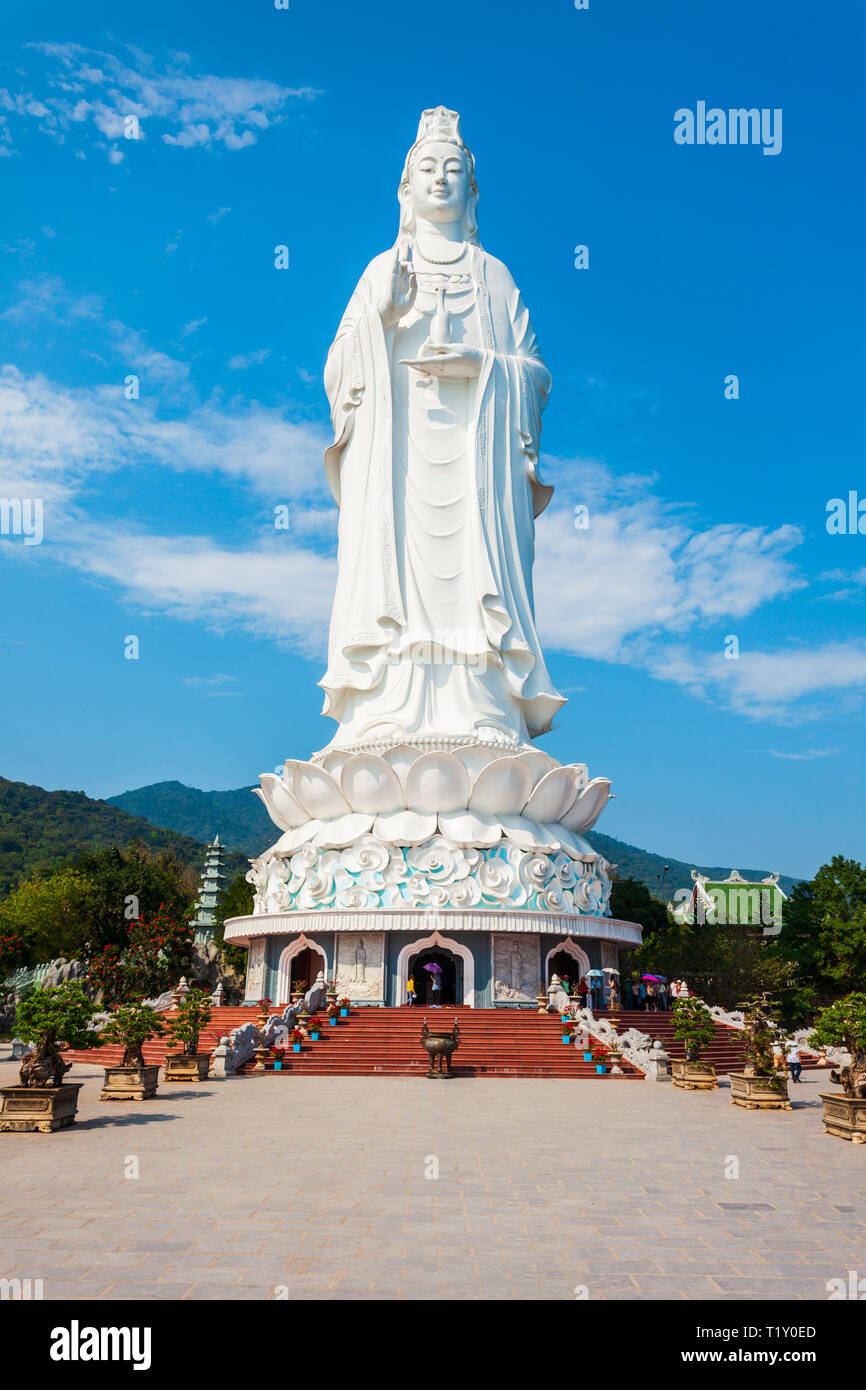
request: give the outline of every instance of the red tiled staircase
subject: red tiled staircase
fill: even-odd
[[[605,1080],[642,1079],[642,1074],[622,1060],[623,1077],[598,1077],[594,1062],[586,1063],[573,1043],[566,1047],[561,1041],[560,1021],[556,1015],[540,1016],[532,1010],[448,1008],[355,1008],[332,1029],[323,1017],[319,1042],[305,1041],[299,1055],[287,1049],[281,1074],[330,1075],[361,1074],[391,1076],[421,1075],[428,1069],[428,1059],[419,1038],[425,1016],[431,1028],[450,1025],[456,1017],[461,1029],[461,1044],[452,1061],[455,1076],[562,1077]],[[615,1021],[620,1035],[630,1027],[660,1038],[666,1051],[675,1059],[683,1058],[684,1046],[673,1038],[673,1015],[669,1012],[618,1011]],[[742,1033],[717,1023],[715,1040],[701,1054],[722,1075],[742,1068]],[[223,1007],[214,1009],[211,1022],[201,1035],[200,1050],[212,1052],[220,1038],[240,1025],[259,1020],[258,1008]],[[120,1065],[123,1051],[117,1046],[106,1046],[97,1050],[65,1052],[67,1060],[105,1066]],[[144,1045],[145,1062],[162,1065],[167,1055],[167,1043],[159,1038]],[[251,1075],[254,1061],[248,1062],[240,1074]],[[803,1056],[804,1069],[815,1065],[815,1059]],[[266,1071],[273,1073],[273,1058],[269,1056]]]
[[[539,1016],[532,1010],[449,1008],[368,1008],[351,1009],[349,1017],[331,1028],[323,1016],[319,1041],[305,1041],[299,1054],[286,1049],[281,1075],[423,1075],[430,1063],[419,1039],[425,1016],[431,1028],[451,1025],[456,1017],[461,1029],[461,1044],[452,1061],[455,1076],[558,1077],[605,1080],[642,1079],[642,1074],[622,1061],[623,1077],[597,1076],[594,1062],[586,1063],[573,1044],[563,1045],[559,1018],[555,1015]],[[226,1007],[214,1009],[211,1022],[200,1036],[200,1051],[212,1051],[221,1036],[244,1023],[256,1022],[260,1014],[256,1008]],[[122,1049],[108,1045],[97,1050],[66,1052],[67,1060],[105,1066],[120,1065]],[[146,1064],[163,1064],[168,1050],[165,1040],[149,1041],[143,1048]],[[252,1075],[253,1059],[242,1068],[240,1075]],[[273,1074],[273,1058],[269,1056],[265,1067]]]
[[[318,1042],[304,1042],[301,1053],[286,1052],[282,1074],[327,1075],[378,1075],[391,1076],[424,1075],[430,1063],[419,1039],[425,1017],[431,1029],[451,1026],[456,1017],[461,1031],[460,1045],[453,1057],[454,1076],[577,1078],[599,1080],[642,1079],[642,1073],[622,1062],[623,1077],[597,1076],[594,1062],[586,1063],[573,1044],[566,1046],[561,1041],[561,1026],[557,1015],[540,1016],[531,1010],[451,1008],[428,1009],[408,1008],[352,1008],[348,1019],[340,1019],[334,1029],[325,1022]],[[243,1071],[252,1072],[252,1062]]]

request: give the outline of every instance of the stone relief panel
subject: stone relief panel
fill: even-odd
[[[246,998],[257,1000],[263,998],[264,984],[265,950],[266,943],[264,938],[254,939],[250,943],[248,954],[248,959],[246,979]]]
[[[493,1000],[527,1002],[534,1002],[538,992],[540,979],[539,950],[538,939],[516,935],[495,934],[493,938]]]
[[[337,992],[341,996],[347,996],[354,1000],[384,999],[384,932],[339,932],[336,937],[336,967],[335,976]]]
[[[618,969],[618,950],[615,944],[604,942],[602,945],[602,966]]]

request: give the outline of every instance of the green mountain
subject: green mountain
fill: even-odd
[[[0,778],[0,898],[4,897],[20,879],[38,869],[48,871],[85,850],[140,841],[153,850],[170,851],[199,871],[204,863],[205,844],[173,829],[155,826],[153,822],[76,791],[48,791],[37,786]],[[233,855],[228,867],[235,871],[245,863],[244,855]]]
[[[107,799],[109,805],[117,807],[133,816],[142,817],[153,825],[167,827],[199,841],[209,842],[217,832],[228,849],[239,851],[250,856],[259,854],[273,844],[279,833],[271,821],[261,800],[252,794],[251,788],[207,792],[186,786],[177,781],[166,781],[139,788]]]
[[[252,855],[260,854],[279,836],[261,800],[253,795],[250,788],[205,792],[171,781],[143,787],[108,799],[109,803],[156,825],[165,826],[201,841],[210,840],[217,833],[228,848]],[[691,869],[698,868],[710,878],[725,878],[734,866],[748,879],[761,879],[770,871],[741,869],[739,865],[706,867],[693,865],[643,850],[597,831],[591,831],[589,837],[595,849],[615,865],[618,877],[634,877],[661,898],[661,879],[666,864],[669,870],[664,876],[664,897],[671,898],[677,888],[692,888]],[[780,885],[788,893],[795,879],[781,876]]]

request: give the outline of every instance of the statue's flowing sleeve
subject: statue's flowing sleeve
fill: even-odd
[[[330,630],[328,670],[320,683],[326,691],[324,711],[339,719],[344,691],[369,689],[377,680],[391,634],[403,620],[394,535],[393,490],[391,468],[391,406],[390,363],[378,305],[393,252],[373,260],[356,286],[328,355],[324,377],[333,428],[333,442],[325,452],[325,471],[331,491],[341,510],[338,531],[338,576]]]

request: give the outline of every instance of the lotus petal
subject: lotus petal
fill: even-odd
[[[306,821],[303,825],[286,832],[271,850],[272,855],[283,858],[295,853],[304,844],[311,840],[323,828],[324,822],[314,819]]]
[[[405,788],[409,770],[419,757],[418,750],[408,745],[399,745],[386,751],[382,754],[383,760],[387,762],[396,772],[402,787]]]
[[[331,774],[335,781],[339,780],[339,775],[342,768],[345,763],[351,755],[344,750],[334,749],[325,754],[320,765],[324,770]]]
[[[474,744],[461,748],[455,749],[454,754],[464,765],[469,773],[472,783],[482,770],[501,755],[497,749]]]
[[[281,830],[288,830],[306,822],[309,818],[285,784],[282,778],[272,773],[261,774],[260,781],[262,787],[253,789],[264,803],[272,820]]]
[[[580,833],[587,831],[596,823],[608,800],[610,793],[611,780],[604,778],[594,778],[580,793],[567,813],[560,818],[567,829]]]
[[[355,841],[360,836],[370,831],[373,823],[373,815],[352,812],[327,823],[315,836],[313,843],[317,848],[344,848]]]
[[[528,765],[532,774],[533,783],[538,783],[546,773],[560,766],[559,762],[547,754],[538,749],[526,749],[517,756]]]
[[[544,831],[551,839],[556,838],[563,849],[573,858],[581,858],[587,853],[592,853],[587,842],[566,827],[562,822],[557,823],[548,823],[544,825]]]
[[[411,810],[403,810],[379,815],[374,822],[373,833],[379,838],[390,843],[409,846],[419,844],[436,833],[437,819],[434,813],[420,814]]]
[[[536,786],[522,810],[531,819],[536,819],[543,822],[558,821],[575,800],[575,776],[572,768],[568,766],[555,768],[544,775]]]
[[[310,817],[320,819],[324,821],[334,819],[347,813],[350,809],[333,778],[329,773],[311,763],[294,761],[286,764],[287,775],[291,765],[293,769],[292,778],[292,789],[295,796]]]
[[[461,810],[440,813],[438,817],[439,828],[442,834],[463,847],[473,846],[489,847],[497,843],[501,837],[500,825],[496,816],[486,814],[482,815],[472,811]]]
[[[545,826],[523,815],[503,814],[499,818],[504,834],[521,848],[534,849],[545,852],[553,852],[559,848],[559,839],[550,837]]]
[[[564,817],[571,808],[577,798],[588,783],[588,770],[586,764],[571,764],[569,765],[573,775],[573,788],[574,794],[571,803],[564,809],[559,818],[561,823]]]
[[[465,809],[469,800],[469,775],[464,765],[453,755],[441,752],[434,752],[420,756],[409,769],[406,781],[406,803],[408,808],[419,813],[442,812]]]
[[[469,800],[469,809],[481,815],[494,815],[516,813],[522,809],[531,793],[533,779],[531,769],[521,757],[500,757],[479,772]]]
[[[353,810],[374,814],[401,810],[405,806],[401,785],[396,772],[382,757],[367,753],[359,753],[349,758],[343,766],[340,775],[340,782],[343,795]]]

